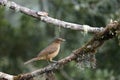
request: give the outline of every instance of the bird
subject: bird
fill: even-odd
[[[56,62],[52,59],[57,56],[60,50],[60,46],[63,41],[65,41],[65,39],[61,38],[57,38],[55,39],[54,40],[54,41],[41,51],[39,53],[37,56],[38,57],[35,57],[25,62],[24,64],[26,64],[30,63],[34,61],[42,60],[46,60],[52,62]]]

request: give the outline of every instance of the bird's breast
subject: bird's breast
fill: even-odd
[[[60,49],[60,45],[57,46],[59,46],[56,50],[56,51],[48,55],[49,60],[51,58],[52,58],[56,57],[58,54]]]

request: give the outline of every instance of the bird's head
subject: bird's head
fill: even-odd
[[[62,38],[56,38],[54,41],[54,42],[59,43],[63,42],[64,41],[66,40]]]

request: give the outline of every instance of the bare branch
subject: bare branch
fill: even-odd
[[[59,26],[64,28],[68,28],[73,30],[77,30],[84,31],[87,29],[88,32],[94,33],[103,31],[105,29],[101,27],[101,28],[96,27],[92,27],[88,25],[82,25],[71,23],[56,19],[48,16],[48,13],[45,12],[32,10],[30,9],[19,5],[14,2],[5,0],[0,0],[0,5],[3,5],[8,7],[12,9],[12,10],[19,11],[25,14],[33,17],[41,20],[47,23],[50,23],[58,26],[59,28]],[[87,26],[87,28],[85,27]]]

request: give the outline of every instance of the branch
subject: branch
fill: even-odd
[[[116,22],[113,22],[107,25],[107,26],[104,31],[101,32],[97,34],[85,45],[81,48],[77,49],[71,53],[72,54],[60,60],[56,63],[54,63],[50,65],[48,65],[48,66],[38,70],[34,71],[30,73],[27,74],[31,74],[34,78],[34,76],[38,75],[51,71],[53,71],[60,68],[62,66],[68,63],[69,62],[70,62],[77,59],[79,56],[80,55],[86,54],[93,53],[101,46],[102,46],[102,45],[105,41],[113,38],[117,35],[117,31],[119,31],[120,29],[120,23],[119,23],[115,21]]]
[[[82,47],[78,49],[77,49],[71,53],[72,54],[60,60],[56,63],[51,64],[45,67],[29,73],[19,75],[15,77],[15,80],[20,80],[24,79],[25,80],[29,80],[36,76],[40,75],[44,73],[48,73],[52,71],[54,71],[58,69],[62,66],[63,66],[68,63],[72,61],[76,61],[79,56],[85,54],[83,55],[88,54],[92,54],[90,53],[94,54],[97,49],[101,46],[102,46],[103,43],[107,40],[114,38],[117,34],[118,31],[120,31],[120,23],[115,21],[116,22],[113,22],[107,25],[104,31],[101,32],[97,34],[89,41],[88,42],[87,44]],[[0,78],[7,78],[4,76],[0,75]],[[13,79],[9,79],[7,80],[11,80]]]
[[[19,5],[14,2],[5,0],[0,0],[0,5],[6,6],[7,7],[13,10],[18,11],[19,11],[25,14],[33,17],[39,19],[43,21],[43,22],[50,23],[57,26],[57,27],[61,26],[59,27],[68,28],[74,30],[87,31],[88,32],[95,33],[100,32],[104,30],[105,29],[101,27],[101,28],[96,27],[92,27],[88,25],[81,25],[67,22],[53,18],[48,16],[48,13],[40,11],[38,11],[38,12],[25,7]]]
[[[2,72],[0,72],[0,80],[14,80],[14,76],[12,75],[7,74]]]

